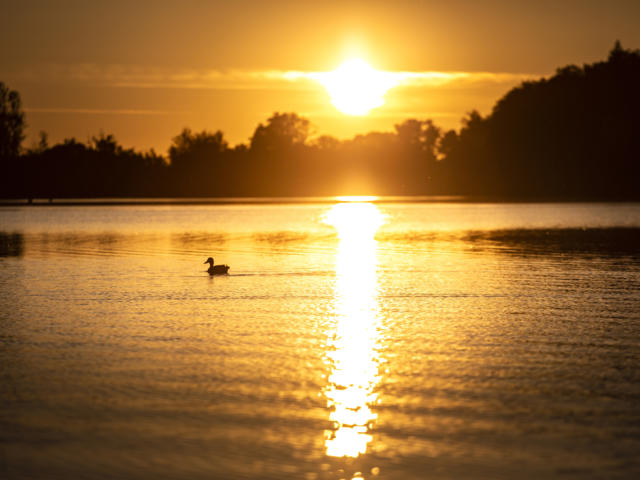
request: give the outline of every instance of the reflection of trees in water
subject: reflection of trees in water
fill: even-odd
[[[253,234],[252,237],[256,242],[264,242],[273,245],[279,246],[284,244],[301,243],[308,243],[310,234],[305,232],[283,231],[279,232],[266,232]]]
[[[463,239],[478,248],[487,248],[496,247],[503,251],[522,254],[551,253],[565,253],[591,255],[600,256],[630,255],[640,257],[640,228],[628,227],[617,227],[613,228],[591,228],[585,229],[573,228],[551,229],[528,229],[494,230],[467,233]]]
[[[377,235],[377,240],[381,242],[390,242],[396,244],[409,244],[415,247],[421,245],[424,249],[432,250],[447,246],[457,246],[481,251],[485,250],[503,254],[522,255],[566,254],[592,256],[627,256],[640,257],[640,227],[596,227],[594,228],[532,228],[465,231],[420,231],[390,232]]]
[[[149,255],[163,253],[167,251],[178,252],[190,251],[205,254],[211,254],[211,248],[223,245],[228,240],[226,235],[206,232],[194,234],[186,233],[177,234],[154,232],[156,233],[135,233],[101,232],[97,233],[77,232],[52,232],[29,234],[0,232],[0,257],[17,256],[24,256],[25,247],[28,243],[30,253],[38,252],[59,253],[70,255],[80,254],[85,255],[135,255],[140,254]]]
[[[196,233],[186,232],[188,233],[171,234],[171,242],[182,247],[188,247],[193,248],[202,247],[207,248],[213,245],[221,245],[226,243],[228,239],[228,236],[222,233],[210,233],[208,232]]]
[[[24,249],[24,236],[20,233],[12,233],[0,232],[0,257],[18,257],[23,255]]]

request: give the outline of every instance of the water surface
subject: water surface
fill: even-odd
[[[298,478],[311,479],[391,478],[636,478],[640,473],[640,293],[640,204],[398,204],[340,203],[292,205],[169,205],[0,207],[0,471],[5,478]],[[229,276],[209,277],[202,262],[208,257],[232,265]]]

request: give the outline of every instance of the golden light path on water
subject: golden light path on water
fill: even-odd
[[[370,203],[341,203],[333,206],[324,219],[326,223],[336,228],[339,240],[336,262],[336,296],[335,323],[329,337],[326,360],[330,367],[328,382],[324,392],[334,427],[326,433],[326,455],[334,457],[354,457],[366,453],[367,447],[372,438],[370,430],[378,416],[370,409],[377,399],[374,389],[379,379],[378,369],[380,360],[378,346],[380,339],[379,310],[377,294],[377,244],[374,235],[385,219],[376,206]]]

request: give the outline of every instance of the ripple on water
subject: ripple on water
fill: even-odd
[[[19,221],[0,210],[4,233],[0,235],[0,320],[0,432],[7,478],[149,478],[482,478],[634,478],[640,474],[640,404],[640,257],[637,225],[606,223],[638,211],[633,205],[610,210],[580,206],[378,206],[385,222],[372,230],[360,229],[349,211],[380,219],[370,210],[346,209],[334,219],[342,234],[326,223],[329,206],[232,208],[170,209],[90,210],[51,209],[52,217]],[[208,255],[231,265],[230,275],[210,279],[202,263]],[[562,219],[541,225],[532,212],[537,208],[548,219],[554,207]],[[485,228],[493,215],[496,228]],[[451,229],[441,227],[450,217]]]

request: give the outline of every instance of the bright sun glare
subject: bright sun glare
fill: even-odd
[[[361,59],[354,58],[343,62],[335,71],[317,73],[312,76],[325,87],[331,99],[332,104],[343,113],[351,115],[366,115],[370,110],[384,105],[384,96],[389,89],[397,85],[400,80],[398,76],[390,72],[377,71]]]
[[[333,427],[326,432],[325,446],[327,455],[334,457],[356,457],[365,453],[372,438],[371,429],[377,418],[373,406],[378,402],[375,387],[379,379],[381,328],[378,315],[377,274],[377,242],[374,235],[386,219],[374,204],[350,202],[336,204],[326,214],[323,221],[336,229],[339,240],[336,262],[336,303],[334,328],[329,333],[326,360],[331,367],[327,385],[324,391]]]

